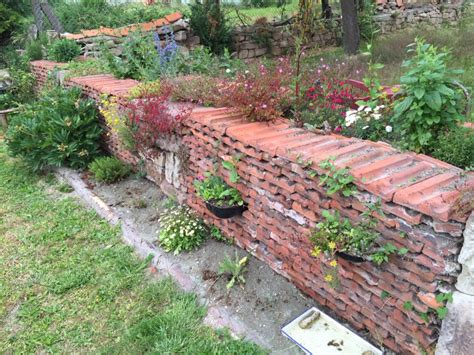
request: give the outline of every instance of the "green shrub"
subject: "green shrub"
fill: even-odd
[[[102,132],[98,119],[94,101],[89,99],[81,99],[81,90],[77,88],[67,89],[57,87],[46,92],[34,103],[23,106],[20,112],[12,116],[6,135],[6,140],[11,155],[21,157],[34,170],[40,170],[52,166],[69,166],[75,169],[85,168],[90,161],[96,157],[99,152],[99,139]]]
[[[437,140],[440,135],[448,129],[455,128],[458,122],[463,120],[462,110],[463,94],[452,77],[459,72],[448,69],[446,64],[449,53],[444,51],[439,51],[437,47],[427,44],[421,39],[416,39],[416,49],[412,44],[407,52],[413,52],[414,56],[402,64],[409,70],[401,77],[402,95],[394,104],[393,128],[400,133],[403,147],[419,152],[426,152]]]
[[[433,148],[431,155],[436,158],[444,161],[461,168],[474,168],[474,130],[469,128],[462,127],[458,127],[445,134],[440,136]]]
[[[6,109],[15,107],[20,104],[24,104],[32,101],[35,97],[34,91],[35,77],[31,74],[28,59],[27,57],[21,57],[14,52],[5,57],[7,63],[11,84],[6,92],[0,95],[0,109]]]
[[[19,13],[7,5],[0,2],[0,46],[4,40],[4,39],[8,39],[13,31],[18,27],[21,17]]]
[[[167,251],[176,254],[180,253],[182,251],[188,251],[197,248],[206,239],[208,231],[206,226],[203,221],[192,212],[191,209],[185,206],[177,206],[166,210],[161,216],[159,221],[160,225],[159,238],[161,246]]]
[[[115,157],[99,157],[94,160],[89,166],[89,170],[97,181],[108,183],[112,183],[120,180],[127,176],[131,171],[130,167]]]
[[[81,52],[81,48],[75,41],[66,39],[60,39],[52,43],[48,50],[48,58],[55,61],[60,62],[68,62],[79,56]]]
[[[142,4],[131,4],[130,2],[121,4],[112,4],[118,1],[96,0],[77,0],[73,1],[59,0],[54,0],[54,3],[50,1],[54,7],[55,14],[57,15],[67,32],[76,33],[84,29],[95,29],[101,26],[114,28],[135,23],[145,22],[161,18],[175,11],[173,8],[160,4],[145,6]]]
[[[190,12],[189,22],[193,31],[200,39],[202,44],[210,49],[212,53],[217,54],[223,53],[225,48],[229,48],[231,43],[231,30],[228,19],[222,9],[213,2],[211,1],[205,1],[204,3],[196,2],[196,4],[190,4],[191,14]]]

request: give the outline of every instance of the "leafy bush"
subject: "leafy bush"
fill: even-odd
[[[241,0],[243,1],[241,3],[243,7],[247,7],[260,8],[269,7],[275,4],[275,1],[273,0]]]
[[[209,172],[207,172],[204,177],[200,177],[193,182],[196,190],[196,194],[204,200],[218,206],[226,207],[237,206],[242,206],[244,203],[239,191],[235,188],[229,186],[221,177],[213,175]]]
[[[194,214],[191,209],[185,206],[178,206],[169,209],[164,212],[159,219],[160,227],[159,235],[160,245],[167,251],[176,254],[180,253],[182,251],[188,251],[196,248],[207,238],[207,228],[203,221]]]
[[[3,40],[8,38],[11,34],[18,26],[21,16],[17,11],[5,4],[0,3],[0,45],[3,41]]]
[[[0,94],[0,109],[6,109],[15,107],[21,104],[24,104],[29,102],[35,98],[34,90],[35,82],[35,77],[31,74],[29,65],[28,58],[19,56],[15,53],[14,55],[8,56],[7,61],[9,75],[9,79],[11,82],[7,92]]]
[[[99,140],[102,131],[98,120],[94,101],[81,99],[81,90],[76,88],[70,89],[64,89],[56,87],[42,95],[39,100],[31,104],[23,106],[20,112],[12,117],[6,136],[8,147],[12,155],[22,157],[33,170],[40,170],[52,166],[69,166],[75,169],[84,168],[99,152]]]
[[[463,120],[462,109],[463,94],[451,76],[459,72],[447,68],[446,63],[448,56],[447,52],[440,52],[436,47],[426,43],[422,39],[417,39],[415,50],[411,44],[407,52],[414,53],[413,57],[402,64],[409,70],[401,77],[402,91],[402,97],[395,102],[393,122],[394,128],[400,131],[403,146],[414,151],[425,151],[436,142],[439,136],[448,129],[453,129],[459,121]]]
[[[100,59],[89,59],[85,60],[70,61],[64,69],[67,70],[67,77],[77,77],[90,75],[101,74],[109,73],[109,70],[107,66],[106,62]]]
[[[41,34],[38,39],[28,41],[25,46],[25,54],[29,59],[30,60],[39,60],[43,59],[46,52],[46,49],[48,44],[47,37]]]
[[[75,41],[66,39],[61,39],[54,41],[48,49],[48,59],[59,62],[68,62],[79,56],[81,52],[81,48]]]
[[[128,36],[122,46],[123,51],[120,57],[114,56],[109,50],[104,48],[103,53],[105,59],[112,74],[118,78],[132,78],[138,80],[154,81],[162,76],[174,76],[177,72],[177,60],[178,48],[172,32],[164,37],[164,45],[161,44],[161,40],[157,33],[144,33],[137,31]]]
[[[99,0],[79,0],[75,1],[55,0],[53,4],[55,12],[67,32],[76,33],[84,29],[93,29],[101,26],[114,28],[135,23],[146,22],[161,18],[175,11],[174,9],[160,4],[145,6],[142,4],[135,4],[127,3],[119,4],[115,1]]]
[[[89,166],[89,170],[93,175],[96,180],[100,182],[111,183],[121,180],[129,174],[131,170],[129,166],[123,163],[122,161],[115,157],[101,157],[95,159]]]
[[[189,5],[191,10],[189,21],[191,27],[194,33],[199,37],[202,44],[210,49],[212,53],[217,54],[223,53],[225,48],[229,48],[231,41],[231,29],[229,25],[229,21],[221,7],[214,2],[210,1],[205,1],[204,3],[198,2]]]
[[[457,127],[454,129],[449,131],[445,134],[440,136],[432,147],[431,155],[436,158],[462,168],[474,168],[474,132],[471,128]]]

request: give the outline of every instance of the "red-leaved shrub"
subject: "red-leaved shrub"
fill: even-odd
[[[169,100],[172,93],[172,87],[163,84],[159,94],[153,93],[144,93],[139,97],[129,102],[126,109],[130,125],[132,129],[134,140],[138,151],[143,151],[154,146],[158,138],[171,133],[176,130],[180,123],[189,116],[191,111],[189,107],[172,105]]]

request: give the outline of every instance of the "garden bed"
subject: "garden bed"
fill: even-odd
[[[417,352],[418,344],[428,349],[435,342],[440,321],[433,315],[434,297],[453,285],[459,270],[454,260],[459,251],[466,213],[459,214],[455,206],[466,188],[472,190],[473,175],[423,155],[398,152],[388,145],[334,135],[317,135],[292,126],[285,120],[272,124],[245,121],[245,117],[228,109],[195,109],[178,134],[188,154],[181,155],[172,145],[160,144],[147,168],[155,183],[168,186],[179,197],[241,247],[246,249],[291,281],[320,304],[328,307],[358,330],[368,330],[372,337],[383,339],[383,345],[395,351]],[[376,201],[379,196],[382,200],[381,209],[384,214],[376,216],[376,229],[382,239],[405,251],[403,255],[389,255],[389,261],[379,266],[369,262],[356,264],[339,259],[334,269],[331,259],[313,256],[309,237],[314,226],[322,220],[321,213],[323,209],[335,210],[355,223],[359,222],[367,201]],[[227,184],[237,187],[248,207],[243,216],[225,220],[216,219],[195,194],[193,180],[211,169],[216,160],[237,155],[241,158],[235,165],[241,181],[232,184],[229,172],[222,168],[217,171]],[[358,192],[355,196],[344,197],[339,193],[329,194],[327,188],[317,183],[326,173],[319,163],[329,156],[335,156],[335,167],[349,166]],[[103,91],[123,95],[134,85],[132,81],[121,82],[109,76],[71,79],[67,85],[80,85],[89,96],[99,99]],[[107,137],[108,145],[116,155],[135,165],[140,159],[125,150],[115,135]],[[160,157],[179,169],[170,174]],[[43,73],[43,63],[33,63],[36,73]]]

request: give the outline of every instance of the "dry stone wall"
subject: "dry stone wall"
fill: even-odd
[[[271,123],[250,123],[239,113],[228,109],[196,108],[181,130],[174,137],[158,142],[155,153],[135,154],[124,150],[113,135],[104,136],[104,140],[111,151],[122,159],[133,164],[145,161],[147,174],[168,193],[176,194],[210,223],[219,227],[225,236],[269,265],[277,272],[290,280],[320,306],[327,308],[357,331],[366,332],[375,343],[400,354],[419,353],[421,349],[432,349],[438,340],[440,321],[433,317],[427,323],[418,314],[437,306],[435,296],[454,289],[460,270],[458,259],[468,214],[458,212],[457,201],[474,188],[474,175],[432,158],[407,152],[402,153],[385,144],[332,135],[318,135],[292,126],[284,119]],[[333,288],[324,278],[330,266],[324,256],[312,257],[309,236],[324,210],[336,210],[355,224],[359,222],[366,202],[381,199],[384,216],[376,215],[378,222],[376,227],[384,241],[409,250],[405,256],[391,256],[390,261],[379,266],[368,262],[356,264],[339,258],[337,272],[338,286]],[[241,216],[225,220],[214,217],[196,195],[193,186],[194,179],[210,170],[215,163],[236,155],[242,155],[237,167],[241,180],[233,185],[226,170],[219,171],[228,184],[237,187],[249,208]],[[301,158],[311,160],[313,169],[323,174],[317,163],[332,155],[338,167],[349,167],[358,190],[357,195],[347,198],[337,194],[331,195],[319,184],[319,176],[311,177],[299,162]],[[86,95],[96,99],[105,94],[117,96],[125,105],[127,92],[137,82],[117,79],[104,75],[69,79],[65,85],[81,87]],[[40,85],[45,81],[47,71],[55,64],[41,61],[31,63]],[[403,305],[409,301],[415,310],[407,310]]]
[[[414,4],[411,3],[405,4],[399,0],[391,0],[378,3],[376,9],[376,13],[374,16],[374,20],[379,27],[382,33],[390,33],[408,27],[413,27],[422,24],[427,24],[437,26],[444,24],[454,25],[458,22],[462,14],[462,5],[460,2],[451,4],[447,3],[439,4],[433,4],[429,2],[423,3],[418,2]]]

